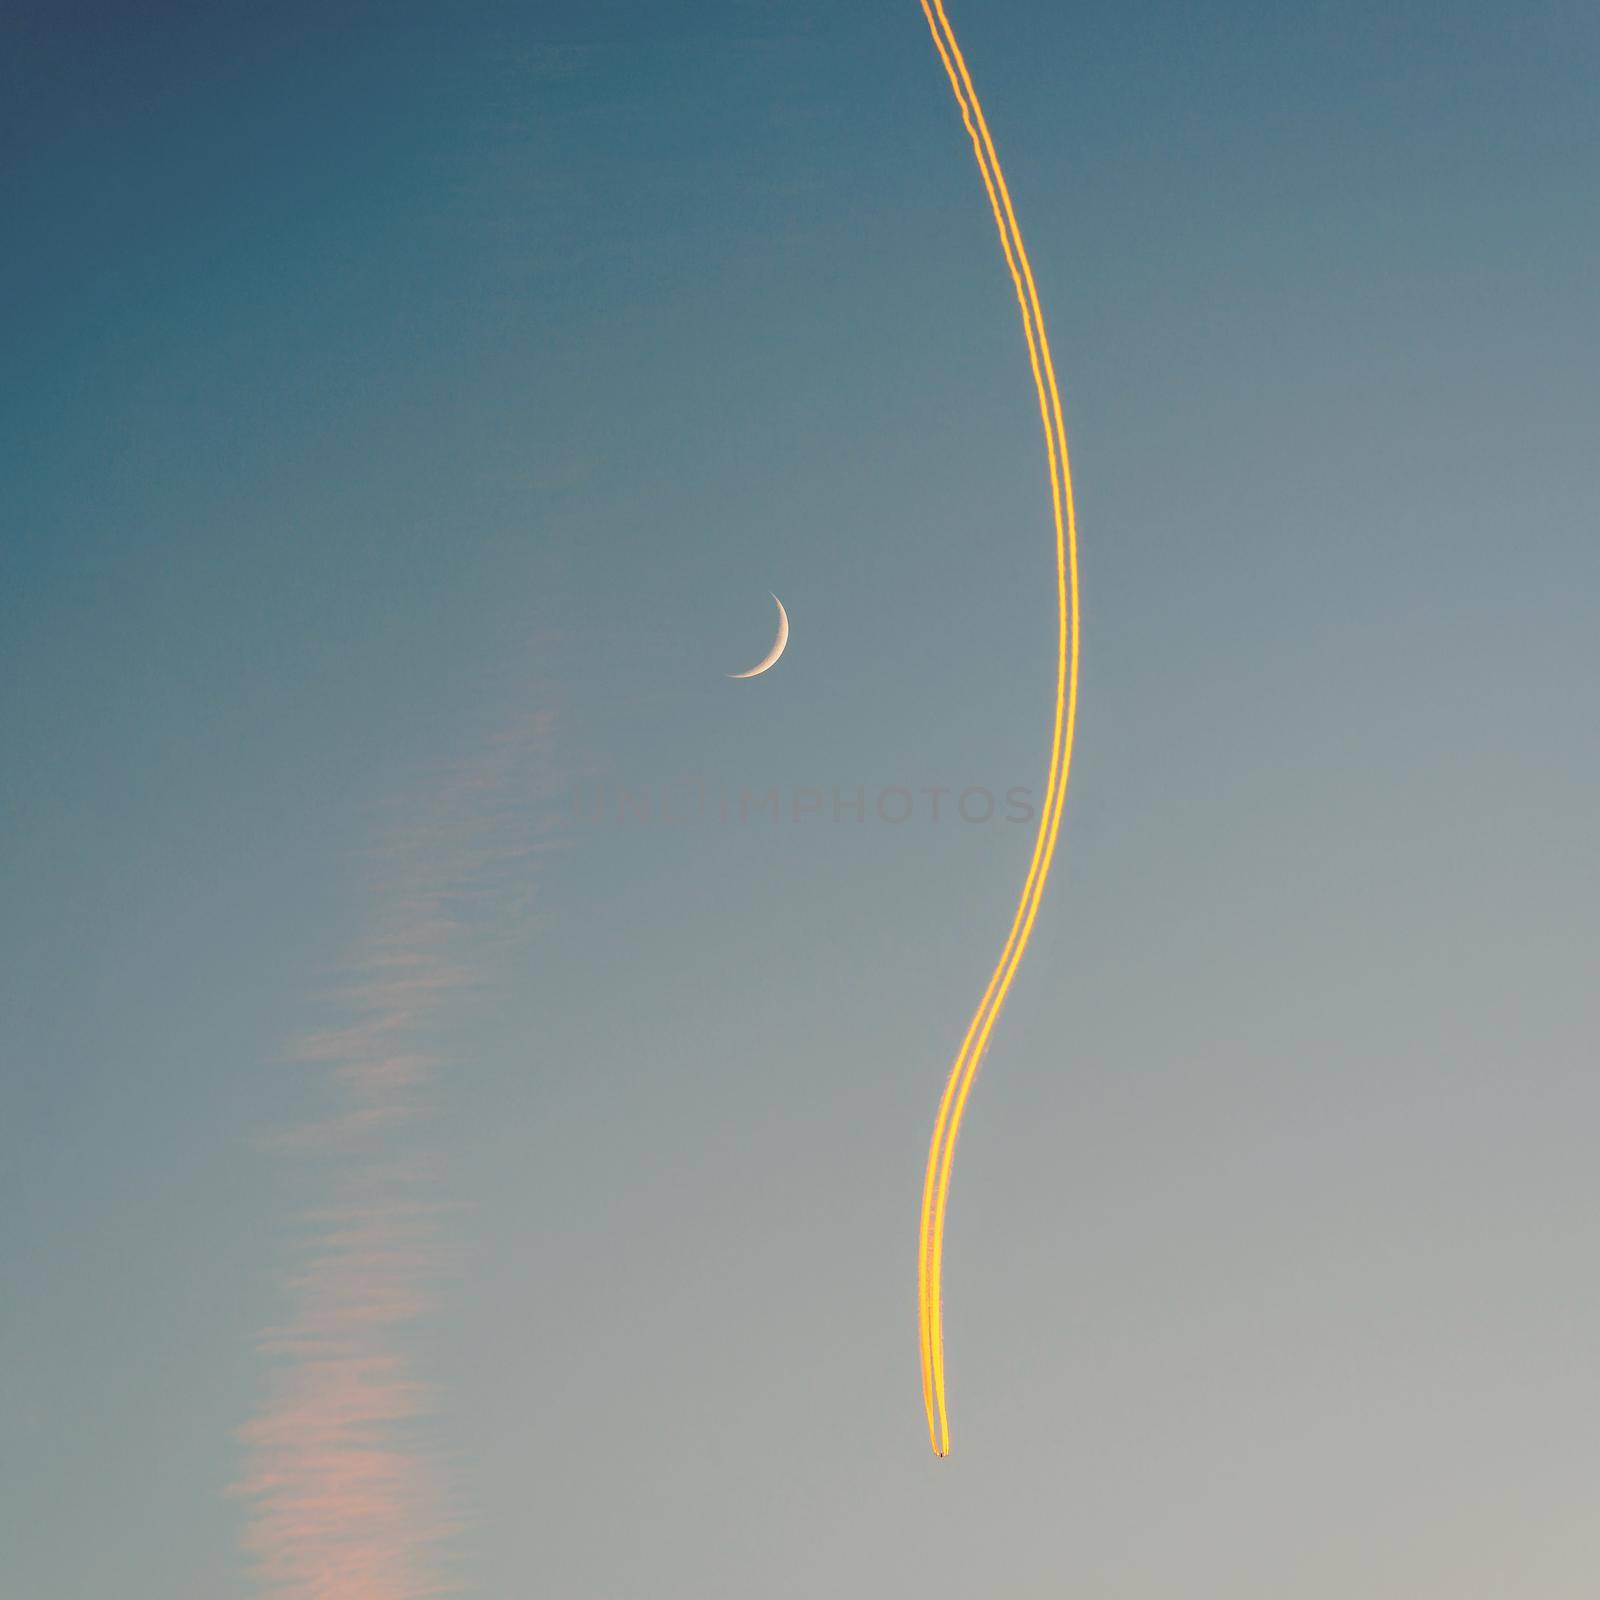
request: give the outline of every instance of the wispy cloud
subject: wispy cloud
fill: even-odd
[[[269,1374],[264,1402],[241,1432],[248,1465],[234,1491],[250,1503],[245,1543],[262,1594],[272,1600],[427,1600],[459,1592],[452,1547],[467,1520],[446,1461],[429,1429],[440,1400],[417,1354],[446,1254],[446,1203],[434,1161],[426,1153],[426,1124],[438,1078],[457,1057],[448,1047],[453,1029],[494,974],[496,948],[528,926],[537,857],[561,846],[553,713],[540,711],[502,730],[394,812],[372,853],[367,932],[331,979],[326,1022],[292,1040],[283,1055],[317,1072],[318,1113],[267,1140],[308,1200],[299,1214],[282,1284],[285,1316],[257,1340]]]

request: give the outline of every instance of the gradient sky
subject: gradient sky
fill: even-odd
[[[1002,938],[1032,842],[1027,828],[941,822],[623,823],[573,815],[570,785],[1042,787],[1054,627],[1045,472],[1020,335],[971,155],[915,3],[22,4],[0,18],[5,383],[0,386],[0,1542],[7,1591],[39,1600],[248,1600],[252,1421],[272,1412],[264,1336],[318,1309],[304,1218],[356,1172],[336,1149],[284,1155],[328,1110],[328,1008],[385,952],[430,967],[430,1087],[385,1157],[424,1184],[437,1229],[393,1333],[418,1386],[415,1450],[440,1466],[432,1518],[473,1596],[1079,1596],[1105,1600],[1578,1600],[1600,1568],[1600,1198],[1596,1030],[1600,331],[1600,22],[1588,4],[965,4],[951,9],[1007,165],[1063,377],[1085,552],[1083,720],[1062,856],[964,1125],[945,1269],[954,1456],[931,1460],[920,1406],[913,1265],[922,1162],[943,1075]],[[766,678],[728,683],[770,640],[772,589],[791,612],[790,652]],[[368,1600],[439,1591],[379,1573]]]

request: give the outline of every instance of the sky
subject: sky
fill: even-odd
[[[0,319],[0,1436],[0,1535],[8,1586],[37,1600],[426,1600],[430,1596],[1084,1596],[1095,1600],[1587,1597],[1600,1556],[1595,1007],[1600,563],[1595,475],[1600,23],[1587,5],[951,4],[1027,236],[1063,384],[1084,555],[1082,722],[1058,866],[963,1125],[944,1262],[953,1455],[929,1456],[916,1351],[916,1209],[938,1090],[1008,925],[1032,830],[951,814],[955,796],[1043,790],[1055,662],[1048,486],[1021,334],[972,157],[917,5],[752,0],[124,6],[23,0],[0,18]],[[732,683],[771,643],[772,591],[789,609],[791,644],[770,674]]]

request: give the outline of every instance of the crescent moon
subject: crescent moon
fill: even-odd
[[[767,655],[753,667],[745,671],[726,675],[732,679],[747,679],[763,674],[775,664],[784,652],[788,642],[790,629],[786,610],[775,595],[771,594],[778,609],[779,623],[775,641]]]

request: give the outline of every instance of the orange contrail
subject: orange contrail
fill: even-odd
[[[972,80],[941,0],[919,0],[973,146],[1018,301],[1047,449],[1055,536],[1058,619],[1056,691],[1049,772],[1033,853],[1008,937],[950,1071],[938,1109],[926,1169],[919,1240],[918,1286],[923,1389],[933,1452],[942,1457],[950,1451],[944,1375],[941,1284],[944,1222],[955,1146],[968,1095],[991,1032],[1028,943],[1057,842],[1075,737],[1079,651],[1079,593],[1077,540],[1069,461],[1059,394],[1037,290],[998,156]]]

